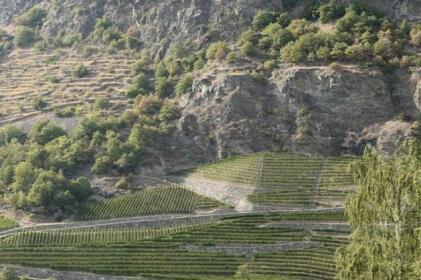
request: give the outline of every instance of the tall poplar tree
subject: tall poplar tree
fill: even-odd
[[[363,280],[410,280],[421,279],[421,167],[421,142],[414,140],[405,142],[394,156],[389,158],[381,155],[372,149],[368,149],[360,161],[352,164],[351,168],[358,186],[358,191],[347,199],[346,211],[352,231],[349,244],[339,249],[336,255],[336,262],[338,271],[337,279],[344,280],[358,279]]]

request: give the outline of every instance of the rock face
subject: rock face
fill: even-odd
[[[179,136],[188,148],[184,152],[193,151],[197,158],[223,158],[231,155],[268,150],[290,150],[301,153],[310,153],[329,154],[361,152],[366,143],[376,144],[387,152],[391,152],[399,139],[409,135],[411,125],[419,111],[415,106],[419,99],[419,82],[414,84],[413,91],[394,91],[384,74],[379,70],[354,66],[330,67],[292,67],[286,66],[274,72],[270,81],[262,82],[246,72],[231,71],[227,73],[205,74],[197,78],[190,96],[185,96],[180,105],[183,107],[183,116],[178,127]],[[398,76],[410,79],[399,83],[406,84],[416,79],[414,75]],[[406,116],[407,120],[397,120],[402,113]]]

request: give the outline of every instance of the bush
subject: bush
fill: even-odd
[[[15,126],[11,125],[6,125],[0,128],[0,146],[4,145],[11,142],[11,141],[16,140],[20,142],[21,143],[23,143],[26,137],[25,133],[21,130]]]
[[[252,42],[246,42],[245,44],[241,46],[240,51],[242,55],[248,56],[252,56],[256,54],[256,50]]]
[[[284,13],[280,14],[280,15],[278,19],[278,23],[282,26],[280,27],[285,28],[291,23],[292,19],[288,13]]]
[[[127,46],[129,49],[138,50],[141,48],[141,44],[140,40],[134,37],[130,36],[128,36],[127,39]]]
[[[345,13],[345,6],[342,4],[337,0],[330,0],[329,2],[324,4],[320,6],[318,10],[319,18],[322,23],[327,23],[335,20],[342,17]]]
[[[179,96],[180,96],[191,90],[193,83],[193,76],[188,74],[187,74],[180,79],[176,86],[175,91],[178,97]]]
[[[19,278],[17,274],[12,268],[6,266],[2,268],[0,272],[0,280],[19,280]]]
[[[99,109],[105,109],[110,107],[111,105],[110,101],[107,99],[103,97],[98,97],[97,99],[96,97],[95,103],[95,107]]]
[[[70,47],[76,44],[82,40],[82,34],[78,33],[73,33],[66,35],[62,40],[62,42],[63,46],[68,47]]]
[[[159,113],[163,104],[162,103],[162,102],[158,97],[154,96],[148,96],[146,97],[142,97],[137,105],[137,109],[140,115],[141,114],[148,115],[150,116],[155,115]]]
[[[75,77],[79,78],[83,78],[89,75],[90,73],[89,69],[84,65],[82,64],[77,64],[72,71],[72,75]]]
[[[34,30],[28,27],[23,26],[19,26],[16,30],[14,39],[14,43],[16,47],[24,48],[27,47],[31,47],[34,43],[36,40],[36,34]]]
[[[155,89],[159,96],[163,98],[164,97],[168,97],[172,95],[174,91],[174,86],[173,82],[169,79],[165,78],[158,78],[155,83]]]
[[[46,11],[41,8],[37,6],[30,8],[27,12],[26,12],[17,18],[16,23],[19,25],[21,25],[33,28],[39,28],[43,23],[44,19],[47,15]]]
[[[32,102],[32,107],[36,110],[41,110],[45,108],[46,106],[47,108],[48,103],[41,98],[39,97],[35,98],[34,98]]]
[[[254,30],[259,31],[261,30],[271,23],[275,22],[277,19],[277,14],[273,12],[267,11],[259,11],[255,16],[253,20],[252,25]]]
[[[311,25],[310,22],[305,19],[293,19],[290,24],[286,29],[287,30],[292,34],[294,38],[298,39],[301,36],[308,33],[313,33],[317,31],[317,28]]]
[[[168,122],[178,119],[181,115],[179,108],[175,105],[171,103],[170,103],[163,105],[161,109],[159,114],[159,118],[161,121]]]
[[[50,142],[55,139],[60,137],[66,134],[64,130],[59,126],[54,123],[54,122],[48,120],[46,121],[41,121],[34,125],[29,133],[28,137],[30,141],[30,142],[39,144],[40,145],[44,145]]]
[[[221,42],[216,42],[211,44],[208,48],[206,54],[206,58],[209,60],[216,60],[220,61],[224,60],[226,56],[229,52],[230,51],[226,43],[219,41]]]

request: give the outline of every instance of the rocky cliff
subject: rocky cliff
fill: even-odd
[[[206,73],[196,79],[191,96],[185,96],[181,103],[183,115],[178,127],[180,135],[187,147],[185,153],[191,152],[198,157],[204,156],[208,158],[215,156],[222,158],[233,154],[254,152],[265,150],[291,150],[302,153],[336,154],[341,153],[360,153],[366,144],[377,144],[386,152],[391,152],[398,141],[404,136],[410,135],[417,115],[421,113],[419,104],[421,83],[419,72],[409,73],[396,73],[395,77],[387,77],[379,69],[354,66],[321,67],[305,67],[285,65],[274,72],[270,80],[258,80],[247,72],[231,70],[225,73]]]

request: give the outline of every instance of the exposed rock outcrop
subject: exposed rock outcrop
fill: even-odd
[[[178,133],[187,148],[183,152],[187,154],[191,153],[199,160],[201,156],[207,159],[222,158],[236,154],[248,153],[266,150],[291,150],[301,153],[336,154],[341,152],[350,153],[361,152],[366,144],[378,144],[380,148],[387,152],[391,152],[400,139],[409,135],[411,126],[420,110],[416,106],[419,99],[419,83],[416,74],[396,75],[404,80],[395,82],[399,84],[409,84],[408,88],[396,90],[389,85],[393,82],[376,68],[367,68],[355,66],[325,67],[293,67],[286,65],[274,72],[270,81],[260,81],[245,71],[211,74],[204,74],[196,79],[191,95],[185,96],[181,103],[183,114],[178,126]],[[407,120],[397,121],[403,115]]]

